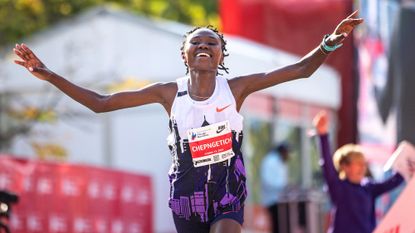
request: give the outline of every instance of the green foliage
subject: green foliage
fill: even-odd
[[[301,143],[301,136],[302,132],[300,127],[296,126],[292,125],[294,126],[291,126],[289,132],[287,133],[286,140],[290,145],[292,148],[288,162],[288,167],[289,177],[288,184],[294,187],[298,187],[301,185],[302,181],[302,175],[303,171],[302,166],[301,150],[297,150],[302,148]]]
[[[157,18],[163,18],[193,25],[204,25],[211,24],[217,27],[219,26],[219,17],[217,11],[217,0],[0,0],[0,46],[9,43],[14,43],[24,37],[26,37],[39,30],[47,27],[65,18],[75,15],[83,10],[91,7],[105,4],[120,7],[139,14]]]
[[[30,134],[32,128],[34,124],[39,123],[53,123],[57,121],[57,114],[53,111],[52,106],[44,109],[32,106],[28,104],[20,104],[19,108],[17,105],[12,103],[14,98],[14,102],[23,102],[15,96],[11,94],[7,93],[0,93],[0,152],[8,151],[7,150],[15,137]]]
[[[269,151],[272,145],[272,122],[263,121],[256,119],[251,119],[248,123],[248,128],[249,140],[248,142],[254,150],[252,156],[249,156],[250,160],[245,163],[250,177],[248,181],[250,186],[250,197],[253,203],[260,203],[261,190],[261,186],[260,169],[262,160]]]

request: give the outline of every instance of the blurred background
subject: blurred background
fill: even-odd
[[[50,85],[31,76],[27,71],[15,64],[12,49],[16,43],[26,43],[51,70],[82,86],[104,93],[136,89],[154,82],[172,81],[184,75],[186,71],[180,53],[183,35],[194,26],[213,25],[225,34],[229,56],[225,60],[225,65],[230,68],[229,78],[279,67],[296,61],[320,43],[324,35],[332,32],[338,23],[356,9],[365,21],[311,78],[279,85],[251,95],[246,101],[242,109],[245,136],[243,148],[248,175],[249,195],[246,205],[244,232],[270,233],[270,220],[261,203],[259,168],[263,158],[273,145],[284,140],[290,143],[292,150],[289,162],[289,193],[291,206],[287,218],[292,228],[288,232],[305,233],[323,232],[327,228],[330,206],[324,187],[315,139],[309,133],[313,116],[322,109],[328,112],[332,123],[330,130],[334,147],[354,142],[362,144],[368,157],[373,178],[383,180],[388,174],[381,169],[399,141],[406,139],[415,144],[414,105],[410,103],[415,97],[410,88],[414,86],[414,31],[409,29],[413,23],[415,7],[406,7],[414,1],[383,0],[113,0],[0,0],[0,190],[7,192],[0,200],[7,205],[0,217],[15,233],[52,232],[170,233],[175,231],[168,203],[169,187],[167,174],[171,161],[166,141],[168,130],[168,118],[161,106],[151,105],[102,114],[95,114],[58,91]],[[400,192],[396,190],[378,200],[376,213],[380,220]]]

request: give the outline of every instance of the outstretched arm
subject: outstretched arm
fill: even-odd
[[[320,65],[324,62],[330,52],[321,44],[302,58],[296,63],[265,73],[259,73],[240,77],[230,81],[231,87],[239,105],[241,105],[244,99],[250,94],[256,91],[264,89],[287,81],[308,77],[314,73]],[[324,41],[327,46],[333,48],[338,47],[353,30],[358,25],[364,21],[360,18],[354,18],[357,14],[357,10],[349,16],[340,22],[333,32],[327,37],[325,37]]]
[[[106,112],[110,111],[153,103],[159,103],[163,105],[167,112],[169,112],[171,103],[174,97],[176,86],[174,83],[158,83],[148,86],[136,91],[122,92],[110,95],[102,95],[90,90],[74,84],[48,69],[38,57],[24,44],[17,44],[14,49],[15,54],[19,56],[21,59],[14,62],[24,67],[33,75],[38,78],[49,82],[73,99],[95,112]]]
[[[330,197],[333,203],[337,203],[340,190],[338,185],[340,181],[338,177],[338,174],[334,166],[330,149],[329,141],[328,136],[328,117],[326,112],[319,112],[313,120],[313,124],[315,127],[320,140],[320,149],[321,159],[320,164],[322,167],[323,174],[328,186]]]
[[[384,193],[388,192],[397,187],[402,183],[403,183],[404,179],[397,171],[393,176],[389,178],[382,182],[373,184],[373,192],[375,197],[382,195]]]

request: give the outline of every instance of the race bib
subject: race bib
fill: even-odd
[[[192,129],[187,131],[188,139],[194,167],[198,167],[212,164],[221,162],[233,157],[234,155],[232,148],[232,134],[228,120],[213,124],[199,128]]]

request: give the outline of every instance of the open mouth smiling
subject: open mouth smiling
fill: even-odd
[[[211,55],[208,55],[210,54],[203,52],[199,52],[201,53],[197,53],[196,56],[197,57],[211,57]]]

